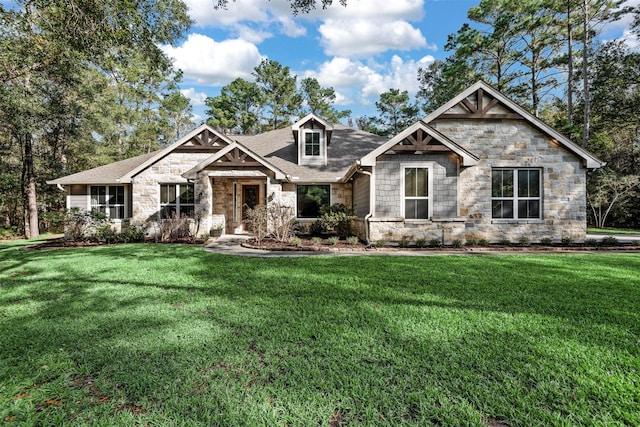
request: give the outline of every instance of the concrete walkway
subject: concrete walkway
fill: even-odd
[[[494,255],[555,254],[583,253],[581,254],[598,253],[603,254],[606,250],[600,250],[562,249],[545,251],[523,248],[515,248],[508,250],[485,248],[467,248],[463,250],[389,250],[380,249],[362,250],[316,251],[283,251],[254,249],[243,247],[242,243],[253,236],[247,235],[224,235],[219,238],[208,241],[203,248],[207,251],[222,254],[241,256],[266,257],[290,257],[323,256],[329,257],[336,256],[439,256],[447,255],[460,256]],[[632,235],[610,235],[616,238],[622,243],[626,243],[636,240],[640,240],[640,236]],[[630,249],[611,249],[610,253],[640,253],[638,249],[628,248]],[[587,237],[601,241],[607,235],[588,235]]]

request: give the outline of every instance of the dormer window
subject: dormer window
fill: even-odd
[[[302,165],[319,166],[323,166],[327,164],[327,147],[330,143],[333,127],[332,125],[317,116],[311,114],[293,124],[292,129],[297,146],[298,156],[298,164]]]
[[[322,136],[320,131],[314,131],[306,130],[304,133],[305,137],[304,148],[304,156],[321,156],[321,142]]]

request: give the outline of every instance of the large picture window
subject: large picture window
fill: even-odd
[[[125,201],[124,186],[91,186],[91,194],[90,198],[91,204],[91,210],[99,211],[106,214],[109,218],[116,219],[120,219],[125,218]]]
[[[297,218],[316,218],[320,217],[320,211],[323,206],[330,206],[330,185],[297,185]]]
[[[492,172],[492,217],[496,219],[541,219],[541,178],[539,169],[494,169]]]
[[[175,216],[182,217],[184,216],[189,217],[194,217],[194,188],[193,184],[160,184],[160,213],[161,219],[171,218]]]
[[[404,215],[405,219],[428,219],[430,215],[429,208],[429,168],[423,167],[404,167],[404,190],[403,199]]]

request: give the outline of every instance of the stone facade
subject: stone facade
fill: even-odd
[[[582,165],[582,161],[550,138],[523,121],[471,121],[458,122],[441,120],[433,123],[435,128],[456,141],[465,148],[475,153],[480,159],[477,166],[461,171],[460,215],[466,218],[465,236],[483,238],[493,241],[506,239],[514,242],[526,237],[534,242],[547,237],[559,242],[564,236],[578,242],[586,238],[586,169]],[[491,200],[491,183],[492,169],[501,167],[514,168],[530,167],[540,169],[542,182],[542,218],[527,220],[510,220],[492,219]]]
[[[143,171],[132,179],[131,191],[133,200],[131,225],[150,225],[148,232],[152,235],[157,228],[160,208],[160,184],[180,184],[189,182],[181,175],[203,160],[211,156],[211,153],[180,153],[172,152]],[[207,212],[208,208],[207,196],[209,191],[205,182],[199,181],[194,183],[195,203],[195,214]],[[208,233],[208,225],[199,223],[193,231],[198,235]]]
[[[370,222],[370,240],[431,239],[443,239],[447,244],[456,239],[478,238],[495,242],[505,240],[516,242],[524,237],[534,243],[545,237],[559,242],[563,237],[582,242],[586,236],[586,169],[579,158],[523,120],[436,120],[429,124],[480,159],[476,165],[459,170],[453,155],[381,155],[376,165],[376,215]],[[538,219],[492,219],[492,172],[493,168],[533,168],[541,170],[542,190],[542,217]],[[401,163],[433,162],[432,220],[416,221],[404,220],[401,210]]]

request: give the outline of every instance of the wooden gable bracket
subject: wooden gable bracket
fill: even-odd
[[[519,120],[523,120],[522,116],[513,112],[507,113],[498,113],[492,114],[488,113],[500,102],[496,98],[492,98],[487,105],[484,105],[485,93],[483,89],[479,88],[476,92],[476,100],[475,104],[469,100],[469,97],[465,98],[458,104],[468,111],[467,113],[446,113],[442,114],[441,118],[458,119],[490,119],[501,120],[506,119]]]
[[[409,135],[402,141],[391,148],[392,152],[405,152],[428,151],[451,151],[449,148],[441,144],[430,135],[426,133],[423,129],[419,128],[413,133]]]
[[[195,143],[202,146],[213,147],[219,143],[220,139],[218,136],[212,133],[208,129],[204,129],[200,134],[194,136],[192,140]]]
[[[242,151],[236,147],[231,151],[227,153],[216,162],[226,165],[224,166],[236,166],[255,167],[259,167],[263,165],[256,161],[246,153]]]

